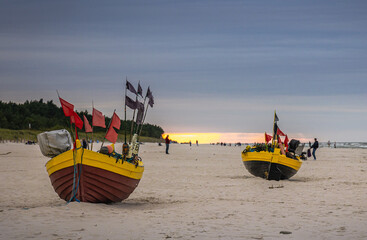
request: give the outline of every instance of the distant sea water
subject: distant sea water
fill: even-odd
[[[367,149],[367,142],[336,142],[336,148],[358,148]],[[327,143],[328,142],[321,142],[320,145],[320,147],[329,147]],[[334,148],[334,142],[331,142],[330,147],[330,148]],[[307,142],[306,147],[308,144]]]
[[[336,148],[354,148],[363,149],[367,149],[367,142],[336,142]],[[319,142],[319,146],[322,147],[328,148],[329,147],[327,142]],[[334,142],[331,142],[330,144],[330,148],[334,148]],[[309,143],[304,143],[305,145],[305,149],[307,149],[309,145]],[[247,145],[254,145],[251,143],[244,143],[245,147]],[[310,143],[313,144],[313,142]]]

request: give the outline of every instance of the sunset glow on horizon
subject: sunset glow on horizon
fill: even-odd
[[[170,140],[176,141],[179,143],[187,143],[191,141],[194,145],[197,139],[199,144],[206,144],[222,142],[225,143],[238,143],[236,142],[245,143],[254,143],[256,142],[261,143],[265,141],[264,133],[166,133],[162,134],[163,140],[168,134]],[[294,138],[302,142],[307,142],[311,139],[303,138],[302,136],[294,137]]]
[[[161,135],[165,139],[168,134],[170,139],[179,143],[191,142],[195,144],[197,140],[199,144],[205,144],[221,142],[228,143],[234,143],[239,142],[243,143],[264,142],[264,133],[166,133]]]

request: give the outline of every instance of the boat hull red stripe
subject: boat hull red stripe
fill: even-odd
[[[77,199],[84,202],[101,203],[119,202],[129,197],[129,196],[135,189],[138,185],[140,179],[133,179],[122,175],[98,168],[87,165],[83,165],[77,164],[78,175],[76,173],[75,184],[78,184],[79,173],[81,172],[78,190],[76,196]],[[50,177],[51,182],[57,194],[66,201],[69,201],[72,195],[74,172],[74,166],[71,166],[52,173]]]

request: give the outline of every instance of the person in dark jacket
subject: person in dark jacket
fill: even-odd
[[[166,154],[170,154],[168,153],[170,141],[169,136],[168,134],[165,139],[166,147]]]
[[[314,138],[314,142],[315,141],[312,145],[311,148],[313,149],[312,154],[314,158],[315,161],[316,159],[315,153],[318,147],[319,147],[319,142],[318,144],[317,138]]]
[[[82,145],[84,149],[89,149],[87,141],[84,139],[82,141]]]

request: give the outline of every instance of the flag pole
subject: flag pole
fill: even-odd
[[[122,152],[123,158],[122,163],[125,159],[126,161],[127,154],[128,156],[129,147],[127,143],[127,128],[126,114],[127,110],[126,105],[127,87],[127,77],[126,75],[125,90],[125,95],[124,104],[125,102],[124,111],[124,123],[126,126],[124,126],[124,131],[125,135],[124,139],[124,143],[122,147]]]
[[[138,134],[138,138],[140,136],[142,125],[143,127],[144,118],[146,117],[143,117],[143,119],[141,123],[139,124],[138,125],[136,131]],[[147,96],[145,96],[143,106],[144,104],[144,108],[145,106]],[[140,126],[140,130],[139,132],[139,128]],[[146,115],[146,110],[145,113]]]
[[[145,113],[141,124],[140,130],[138,136],[140,136],[142,131],[145,120],[145,119],[147,112],[147,111],[149,107],[149,102],[147,105],[146,111],[145,109]]]
[[[114,114],[116,110],[115,108],[114,111],[110,121],[105,135],[101,146],[101,149],[104,144],[106,138],[105,137],[108,131],[112,121]]]
[[[275,149],[275,140],[274,140],[276,132],[275,134],[276,115],[276,109],[274,112],[273,130],[272,146],[273,149]],[[272,164],[271,160],[269,163],[269,165],[266,178],[268,181],[269,177]]]
[[[140,131],[138,135],[139,136],[140,136],[142,131],[143,125],[144,124],[147,113],[147,111],[149,107],[149,103],[148,101],[147,108],[145,110],[145,115],[144,113],[143,119],[141,125]],[[147,93],[145,99],[148,95],[148,89],[151,95],[150,89],[150,86],[148,86],[148,88]],[[145,104],[145,101],[144,102]]]
[[[85,132],[87,144],[87,149],[88,147],[88,137],[87,132]]]
[[[127,88],[127,77],[126,75],[125,90],[125,98],[124,103],[125,101],[124,114],[124,121],[125,125],[127,125],[126,118],[126,111],[127,113],[126,104]],[[124,127],[125,133],[125,139],[124,143],[126,144],[127,138],[126,140],[127,136],[126,127]]]
[[[133,117],[131,125],[130,138],[129,142],[131,142],[133,133],[134,125],[135,125],[134,122],[136,109],[134,109],[133,113]],[[135,102],[139,101],[138,100],[138,93],[136,93],[136,98]],[[139,83],[140,85],[140,80]]]
[[[92,139],[91,148],[91,152],[93,150],[94,136],[94,131],[93,126],[94,128],[93,123],[93,118],[94,104],[93,99],[92,102]]]
[[[274,141],[275,137],[275,126],[276,120],[275,122],[276,118],[276,110],[274,112],[274,116],[273,129],[273,133],[272,146],[274,147],[275,143],[275,139]]]

